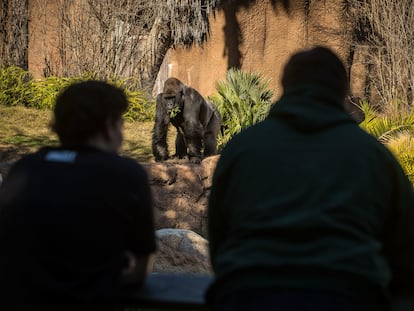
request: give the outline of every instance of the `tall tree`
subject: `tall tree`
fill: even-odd
[[[27,48],[28,40],[27,27],[28,23],[27,8],[27,0],[2,0],[0,3],[0,66],[5,65],[17,65],[26,69],[27,69]]]
[[[354,46],[365,45],[362,55],[367,67],[367,88],[369,87],[370,94],[369,99],[376,102],[377,106],[385,106],[392,105],[392,101],[398,101],[403,105],[413,106],[414,102],[414,59],[411,54],[414,48],[414,1],[386,0],[348,0],[353,10],[353,16],[356,21],[357,26],[354,38]]]

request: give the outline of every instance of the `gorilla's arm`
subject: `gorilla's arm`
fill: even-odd
[[[182,94],[182,101],[184,105],[183,110],[184,124],[183,128],[186,141],[188,149],[188,156],[191,162],[197,163],[201,161],[201,155],[203,131],[203,126],[200,120],[200,111],[204,101],[203,97],[194,89],[189,87],[185,87]]]
[[[174,157],[178,157],[180,159],[184,158],[187,154],[187,147],[184,135],[183,134],[181,131],[181,129],[177,128],[177,131],[175,143],[176,152],[174,155]]]
[[[210,103],[207,100],[206,102],[212,111],[212,113],[205,130],[203,139],[204,143],[204,157],[208,157],[217,153],[217,138],[221,128],[221,116],[218,110]]]
[[[152,138],[152,149],[156,162],[167,160],[169,156],[167,142],[167,136],[169,123],[170,119],[167,107],[167,104],[164,99],[162,93],[156,97],[156,106],[155,121],[153,129]]]

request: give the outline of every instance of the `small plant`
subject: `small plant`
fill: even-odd
[[[169,115],[171,119],[175,117],[180,113],[181,109],[179,107],[175,107],[170,110],[169,111]]]
[[[208,98],[217,106],[222,117],[223,129],[223,133],[218,138],[219,149],[223,147],[233,136],[242,130],[260,121],[264,120],[267,116],[272,103],[273,91],[267,89],[271,79],[266,80],[260,75],[255,73],[245,72],[235,69],[230,69],[227,74],[225,81],[217,82],[216,86],[217,92]]]

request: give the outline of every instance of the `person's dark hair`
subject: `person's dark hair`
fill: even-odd
[[[58,95],[54,109],[54,119],[52,124],[52,128],[57,134],[62,145],[76,145],[81,144],[101,131],[105,128],[107,122],[114,122],[119,119],[126,110],[128,106],[127,98],[124,91],[114,86],[102,81],[86,81],[72,84],[66,88]]]
[[[318,84],[326,86],[330,88],[344,99],[349,91],[349,82],[346,70],[344,64],[336,54],[328,48],[319,46],[311,49],[299,52],[293,55],[285,66],[282,78],[282,85],[284,89],[300,84],[307,83]]]

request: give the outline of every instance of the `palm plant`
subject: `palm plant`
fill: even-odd
[[[380,111],[366,101],[363,101],[359,104],[361,109],[365,115],[365,120],[359,125],[365,130],[376,138],[390,149],[399,161],[405,172],[414,185],[414,109],[412,106],[404,105],[401,101],[393,100],[381,111]]]
[[[267,88],[271,79],[264,80],[260,74],[246,72],[236,69],[230,69],[227,73],[226,80],[217,82],[216,87],[217,93],[213,94],[209,98],[217,107],[222,117],[223,126],[223,130],[221,134],[218,138],[218,144],[220,150],[233,136],[242,130],[262,120],[267,116],[272,103],[273,91]]]
[[[404,105],[399,101],[392,101],[381,111],[365,101],[361,101],[360,107],[365,116],[365,120],[360,124],[362,128],[382,142],[386,143],[402,133],[414,133],[414,110],[411,106]]]
[[[395,137],[387,143],[388,148],[394,153],[412,184],[414,184],[414,138],[412,133],[406,132],[401,132]]]

